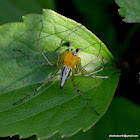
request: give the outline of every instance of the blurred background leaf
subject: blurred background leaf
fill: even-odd
[[[118,6],[122,7],[119,9],[119,14],[123,17],[124,17],[123,21],[132,23],[134,22],[138,23],[136,22],[140,23],[140,1],[138,0],[115,0],[118,5]]]

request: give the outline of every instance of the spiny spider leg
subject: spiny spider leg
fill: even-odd
[[[113,74],[114,76],[114,73],[108,76],[99,76],[91,75],[97,73],[103,70],[104,68],[104,62],[102,68],[96,71],[94,71],[90,73],[86,71],[86,70],[82,68],[81,62],[81,60],[80,58],[76,68],[76,71],[78,71],[78,74],[80,70],[83,77],[88,77],[89,76],[93,78],[108,78],[112,76]],[[77,72],[74,73],[77,74]],[[102,59],[103,61],[103,58]],[[82,72],[81,70],[82,69]]]
[[[85,98],[85,97],[80,91],[74,81],[74,79],[75,69],[73,67],[72,72],[72,82],[74,87],[77,91],[79,95],[81,95],[88,104],[99,117],[99,114],[93,107],[89,102],[88,99]]]
[[[38,91],[44,86],[52,80],[57,73],[59,69],[58,68],[46,82],[45,82],[39,87],[30,93],[31,94],[26,95],[26,96],[15,103],[12,105],[16,105],[20,103],[29,97],[34,94]]]
[[[108,78],[114,75],[115,74],[117,73],[114,73],[108,76],[98,76],[92,75],[99,72],[103,70],[104,69],[104,65],[103,58],[102,59],[103,64],[102,62],[103,65],[102,68],[96,71],[94,71],[90,73],[88,73],[85,69],[81,71],[83,77],[88,77],[89,76],[93,78],[105,78],[103,79]],[[88,74],[85,74],[86,73]]]
[[[42,23],[42,27],[40,32],[39,35],[37,43],[37,46],[43,56],[47,62],[50,66],[54,66],[53,65],[47,58],[41,49],[39,45],[39,44],[41,33],[44,27],[43,26],[43,21],[41,19]]]
[[[104,66],[103,57],[102,60],[103,64],[102,62],[103,65],[99,70],[91,72],[92,73],[86,74],[83,76],[86,77],[91,76],[91,75],[99,72],[103,70],[104,68]]]
[[[24,55],[26,57],[34,62],[36,62],[42,65],[49,65],[46,63],[44,63],[34,59],[31,57],[27,55],[23,52],[20,50],[13,49],[13,51],[17,51]]]
[[[42,23],[42,27],[40,32],[39,35],[37,42],[37,46],[43,56],[47,62],[48,63],[44,63],[34,59],[31,57],[27,55],[23,52],[21,50],[13,49],[13,51],[17,51],[21,53],[26,57],[29,59],[42,65],[51,65],[51,66],[55,65],[50,62],[49,61],[41,49],[39,45],[39,42],[42,30],[43,30],[43,21]],[[42,21],[42,20],[41,19],[41,21]]]
[[[57,64],[57,68],[59,68],[59,63],[60,53],[63,41],[69,36],[73,33],[77,31],[78,29],[82,27],[82,25],[80,25],[80,26],[70,33],[63,38],[60,43],[58,55]],[[70,47],[71,47],[71,46],[70,45]]]
[[[102,78],[106,79],[112,76],[101,76],[89,75],[90,77],[95,78]],[[84,77],[85,77],[85,76],[84,75]],[[87,76],[86,75],[86,77],[87,77]]]
[[[98,59],[100,54],[101,48],[101,44],[100,42],[100,47],[99,52],[95,59],[94,59],[89,63],[84,66],[85,67],[80,67],[82,68],[78,70],[75,74],[77,74],[84,70],[84,69],[90,65]]]
[[[120,74],[122,72],[116,72],[114,73],[110,74],[112,75],[104,76],[99,76],[89,75],[90,77],[95,78],[108,78],[114,75],[119,73]]]
[[[113,75],[115,74],[112,74],[108,76],[97,76],[91,75],[97,73],[103,70],[104,69],[104,65],[103,58],[101,58],[103,63],[103,64],[102,68],[96,71],[94,71],[90,73],[89,73],[84,69],[91,64],[96,60],[98,59],[100,54],[101,48],[101,44],[100,42],[100,47],[99,52],[95,59],[93,60],[89,63],[83,67],[82,67],[81,63],[81,59],[79,59],[79,61],[76,67],[76,71],[75,74],[77,74],[81,72],[82,76],[84,77],[88,77],[89,76],[93,78],[108,78],[112,76]]]

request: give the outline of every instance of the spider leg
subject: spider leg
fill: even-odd
[[[85,69],[84,72],[85,73],[85,70],[87,74],[84,74],[83,73],[83,77],[88,77],[89,76],[93,78],[109,78],[111,76],[94,76],[93,74],[97,73],[103,70],[104,69],[104,65],[103,58],[102,59],[102,64],[103,64],[101,68],[99,70],[88,73]]]
[[[83,97],[84,99],[92,109],[99,117],[99,114],[93,107],[89,102],[88,99],[85,98],[85,97],[80,91],[74,81],[75,69],[73,67],[72,72],[72,82],[74,87],[77,91],[79,95]]]
[[[103,64],[101,68],[99,70],[91,72],[90,73],[85,70],[85,68],[91,64],[96,60],[99,58],[100,50],[101,50],[101,46],[100,44],[100,49],[97,57],[89,63],[83,67],[82,66],[80,57],[76,66],[76,70],[75,74],[77,74],[81,72],[82,76],[84,77],[88,77],[89,76],[93,78],[108,78],[112,76],[113,75],[115,74],[112,74],[108,76],[98,76],[92,75],[99,72],[103,70],[104,69],[104,65],[103,58],[101,58],[102,60],[102,64]]]
[[[116,74],[120,74],[120,72],[115,72],[110,75],[106,76],[99,76],[89,75],[90,77],[95,78],[102,78],[106,79]],[[87,77],[86,75],[85,77]]]
[[[39,62],[41,61],[36,60],[33,58],[29,56],[20,50],[14,49],[13,50],[13,51],[17,51],[24,55],[26,57],[34,62],[36,62],[42,65],[51,65],[51,66],[55,65],[50,62],[49,61],[41,49],[39,45],[39,42],[42,30],[43,30],[43,21],[42,23],[42,27],[40,32],[39,35],[37,42],[37,46],[43,56],[47,62],[48,63]],[[41,21],[42,21],[42,20],[41,19]]]
[[[49,65],[46,63],[44,63],[34,59],[26,54],[20,50],[13,49],[13,51],[17,51],[24,55],[25,57],[33,61],[34,62],[36,62],[42,65]]]
[[[98,76],[90,75],[90,77],[95,78],[102,78],[106,79],[110,77],[111,76]],[[88,76],[83,76],[86,77]]]
[[[76,74],[80,73],[81,72],[87,67],[97,60],[99,57],[101,50],[101,44],[103,43],[100,43],[100,47],[98,55],[94,58],[96,59],[93,59],[90,63],[86,64],[83,68],[82,66],[81,69],[80,68],[77,72],[76,70]]]
[[[79,27],[77,28],[73,31],[67,35],[62,39],[60,43],[58,55],[57,64],[57,68],[59,68],[59,63],[60,53],[63,41],[69,36],[73,33],[77,31],[78,29],[82,27],[82,25],[79,25],[81,26],[77,26]],[[70,45],[70,47],[71,47],[71,46]]]
[[[41,33],[43,29],[43,21],[42,23],[42,27],[40,32],[39,35],[37,42],[37,46],[43,56],[47,62],[47,64],[49,64],[50,66],[54,66],[53,65],[47,58],[41,49],[39,45],[39,44]],[[42,21],[42,20],[41,19],[41,21]]]
[[[70,52],[72,47],[72,43],[70,41],[68,44],[69,48],[69,52]]]
[[[57,73],[59,69],[56,69],[56,70],[49,79],[45,82],[39,87],[33,91],[29,94],[28,94],[23,98],[13,104],[14,105],[16,105],[22,102],[26,99],[32,95],[33,95],[37,92],[48,83],[52,80]]]
[[[106,76],[100,76],[92,75],[99,72],[103,70],[104,68],[104,62],[102,68],[99,68],[101,69],[88,73],[90,72],[87,72],[84,68],[81,72],[82,76],[84,77],[88,77],[89,76],[93,78],[101,78],[106,79],[114,75],[114,73],[110,75]]]
[[[98,70],[92,72],[86,75],[83,76],[86,77],[99,72],[103,70],[104,69],[104,65],[103,58],[102,59],[102,64],[103,64],[101,68]]]

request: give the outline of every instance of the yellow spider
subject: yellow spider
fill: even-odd
[[[40,63],[42,65],[48,65],[52,66],[56,64],[57,69],[56,70],[49,79],[45,82],[39,87],[35,90],[30,93],[20,100],[17,102],[13,104],[16,105],[18,104],[33,94],[34,94],[38,91],[45,85],[54,78],[54,77],[59,70],[60,69],[62,69],[61,73],[60,88],[61,89],[62,89],[70,75],[72,70],[72,82],[74,87],[77,91],[79,95],[81,95],[84,99],[89,105],[96,113],[99,117],[99,114],[98,113],[84,96],[77,87],[75,83],[74,82],[74,75],[80,73],[85,77],[89,76],[95,78],[107,78],[110,76],[93,76],[93,74],[98,72],[104,69],[104,65],[103,63],[103,67],[97,71],[95,71],[89,74],[85,69],[88,66],[94,62],[99,56],[101,48],[101,44],[100,47],[100,49],[98,54],[97,57],[88,64],[83,67],[82,68],[81,62],[81,58],[77,56],[81,51],[82,50],[78,48],[74,51],[71,50],[72,44],[71,42],[68,43],[69,51],[66,51],[60,55],[60,52],[63,41],[71,34],[79,29],[82,25],[80,26],[76,29],[70,33],[63,39],[61,41],[59,48],[58,58],[56,63],[54,64],[51,63],[44,54],[39,45],[39,42],[42,30],[43,30],[43,22],[42,24],[42,28],[38,38],[37,46],[41,53],[45,59],[47,63],[43,63],[30,57],[20,50],[13,49],[15,50],[12,51],[17,51],[21,53],[26,57],[29,59],[30,59],[35,62]],[[103,62],[103,59],[102,60]]]

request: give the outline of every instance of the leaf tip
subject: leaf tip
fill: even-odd
[[[126,18],[122,19],[123,22],[128,23],[127,19],[126,21],[125,19]]]

